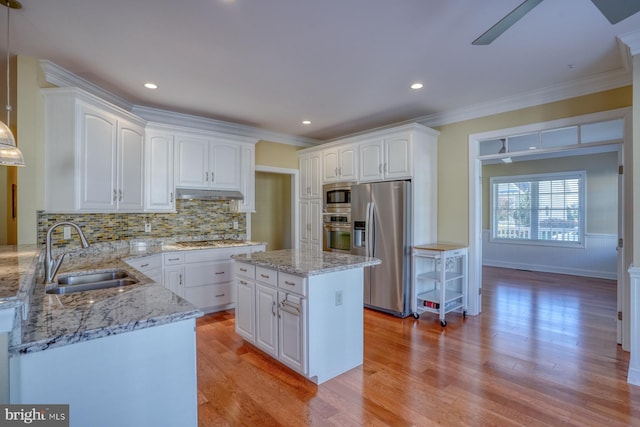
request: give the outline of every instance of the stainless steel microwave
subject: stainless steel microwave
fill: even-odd
[[[351,187],[353,183],[337,183],[327,184],[323,186],[323,205],[325,212],[330,212],[334,209],[339,208],[350,208],[351,200]]]

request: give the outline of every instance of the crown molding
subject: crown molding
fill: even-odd
[[[162,123],[186,127],[191,127],[201,130],[218,132],[240,136],[257,140],[262,140],[303,147],[309,147],[317,145],[322,141],[262,129],[254,127],[165,110],[132,104],[125,99],[114,94],[63,68],[48,60],[40,60],[39,63],[44,75],[46,82],[61,88],[72,87],[78,88],[105,101],[133,114],[137,115],[146,121]]]
[[[624,44],[627,48],[628,55],[633,56],[640,54],[640,31],[635,31],[619,35],[617,38],[620,42]]]
[[[412,123],[416,123],[429,127],[435,127],[544,104],[599,92],[625,86],[632,85],[631,56],[640,52],[640,32],[632,32],[617,37],[623,60],[623,68],[577,80],[469,106],[410,119],[377,129],[390,128]],[[219,132],[302,147],[312,147],[329,142],[357,136],[359,133],[333,138],[328,141],[323,141],[276,132],[245,125],[133,104],[118,96],[101,88],[94,84],[47,60],[41,60],[40,64],[47,82],[60,87],[78,87],[148,121],[196,128],[202,130]]]
[[[284,134],[239,124],[192,115],[164,110],[146,106],[134,105],[131,111],[135,114],[150,122],[160,123],[178,126],[193,128],[200,130],[218,132],[240,136],[257,140],[262,140],[304,147],[310,147],[322,143],[316,140]]]
[[[430,127],[435,127],[463,121],[540,105],[626,86],[632,84],[632,73],[627,67],[565,83],[550,86],[540,89],[498,99],[462,108],[420,117],[410,120]]]
[[[39,64],[43,72],[47,82],[61,88],[68,87],[76,87],[102,99],[127,111],[131,111],[133,105],[125,99],[105,90],[98,86],[81,77],[76,75],[52,62],[47,60],[40,60]]]

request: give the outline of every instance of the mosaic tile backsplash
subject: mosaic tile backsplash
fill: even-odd
[[[48,228],[59,221],[70,221],[79,225],[89,243],[93,243],[140,239],[162,239],[189,240],[195,238],[206,239],[223,239],[246,240],[246,214],[232,211],[229,201],[176,200],[176,213],[85,213],[57,214],[38,211],[38,242],[44,245]],[[71,230],[71,239],[63,240],[63,227],[58,227],[51,236],[54,247],[80,246],[75,230]],[[145,223],[151,223],[151,232],[145,232]],[[238,221],[238,229],[233,228],[234,221]]]

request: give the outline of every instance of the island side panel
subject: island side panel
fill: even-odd
[[[364,340],[363,329],[363,268],[356,268],[324,274],[309,276],[308,323],[309,332],[308,336],[309,378],[319,384],[362,364]]]
[[[195,334],[195,318],[181,321],[12,357],[11,362],[11,404],[69,404],[71,426],[158,426],[162,425],[183,426],[197,426],[197,388]]]

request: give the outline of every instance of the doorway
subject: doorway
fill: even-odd
[[[291,249],[297,247],[297,214],[296,216],[298,171],[292,169],[276,168],[261,166],[256,166],[255,183],[255,212],[251,214],[251,237],[253,241],[265,242],[268,250]]]
[[[469,314],[479,314],[482,310],[483,228],[483,209],[482,162],[488,157],[480,149],[481,142],[493,139],[499,141],[506,135],[519,135],[613,120],[624,120],[624,135],[622,140],[588,144],[592,147],[600,145],[617,144],[620,158],[620,165],[624,165],[631,160],[624,157],[624,146],[630,143],[630,108],[625,108],[582,116],[475,134],[469,135]],[[617,248],[617,262],[618,266],[617,289],[619,305],[618,326],[618,342],[622,344],[623,349],[628,349],[629,341],[629,311],[627,261],[631,254],[630,243]],[[630,216],[631,203],[625,203],[626,196],[625,188],[630,188],[626,183],[632,177],[628,174],[618,180],[618,237],[626,242],[631,242],[630,229],[627,223]],[[547,154],[558,156],[570,154],[576,147],[569,148],[557,147],[551,150],[546,150]],[[497,153],[494,158],[507,157]],[[520,153],[524,156],[531,153]]]

